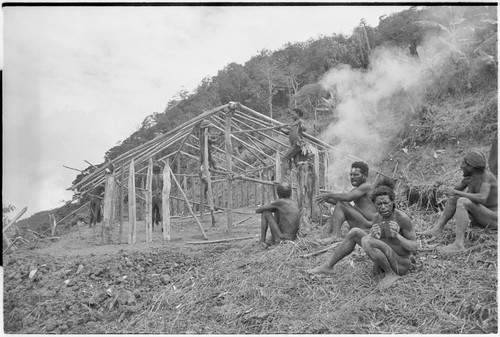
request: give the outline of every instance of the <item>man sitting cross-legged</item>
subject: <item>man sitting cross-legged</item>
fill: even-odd
[[[373,225],[369,234],[358,228],[352,228],[344,239],[336,249],[329,260],[325,263],[313,269],[306,271],[313,274],[334,274],[333,267],[343,258],[353,252],[356,244],[360,245],[374,263],[374,269],[375,275],[384,272],[385,276],[377,286],[381,289],[388,288],[401,276],[407,273],[412,265],[411,258],[413,253],[417,251],[418,245],[413,225],[408,215],[399,210],[395,209],[395,194],[390,183],[385,181],[373,191],[372,199],[378,212],[373,219]]]
[[[256,209],[256,213],[261,213],[261,236],[260,243],[263,248],[267,248],[268,244],[265,240],[268,227],[271,233],[271,239],[269,243],[270,244],[284,240],[288,240],[292,241],[296,239],[296,236],[299,229],[300,221],[300,211],[297,202],[291,199],[292,189],[291,185],[287,183],[279,183],[277,189],[278,199]]]
[[[354,162],[351,166],[350,178],[353,189],[347,193],[327,193],[316,197],[316,201],[320,203],[326,202],[335,205],[330,226],[327,224],[326,234],[332,236],[319,241],[325,244],[333,242],[341,241],[340,230],[343,223],[347,221],[350,228],[357,227],[367,231],[371,228],[371,221],[376,212],[375,206],[370,198],[373,189],[373,185],[366,181],[368,176],[369,169],[367,164],[363,162]],[[352,201],[354,202],[354,207],[349,203]]]
[[[454,188],[445,187],[445,192],[449,196],[445,208],[438,221],[434,226],[419,234],[420,235],[436,236],[440,234],[447,222],[455,216],[456,224],[455,232],[456,234],[455,241],[451,244],[447,246],[438,248],[438,251],[444,253],[457,253],[465,250],[464,243],[464,237],[467,226],[469,222],[469,216],[476,223],[484,227],[497,228],[498,217],[497,194],[497,179],[492,173],[485,170],[486,162],[486,157],[481,151],[474,149],[465,155],[461,165],[464,178],[460,184]],[[468,191],[464,192],[467,187]]]

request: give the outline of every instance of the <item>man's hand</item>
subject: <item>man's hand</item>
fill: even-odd
[[[444,189],[444,193],[449,197],[451,197],[455,196],[457,191],[453,188],[445,186],[443,189]]]
[[[400,230],[400,226],[394,221],[389,221],[390,235],[391,238],[396,237]]]
[[[379,224],[377,223],[372,226],[370,233],[371,236],[377,239],[380,239],[381,233],[381,229]]]
[[[325,202],[336,205],[336,200],[332,199],[329,194],[322,194],[324,195],[319,195],[315,197],[316,202],[320,203],[321,204]]]

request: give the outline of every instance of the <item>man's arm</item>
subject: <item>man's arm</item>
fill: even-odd
[[[262,213],[266,211],[276,211],[278,208],[277,201],[273,201],[273,202],[267,204],[259,207],[254,211],[257,213]]]
[[[362,185],[354,189],[347,193],[328,193],[320,196],[323,201],[331,203],[335,203],[338,201],[345,201],[350,202],[356,200],[360,198],[369,192],[370,188],[370,184],[362,184]],[[320,198],[318,196],[317,199],[319,201]]]
[[[402,247],[411,252],[416,253],[419,245],[416,239],[416,235],[415,230],[411,222],[411,219],[405,214],[401,212],[398,223],[401,229],[401,234],[398,233],[396,237],[398,238],[400,242]]]
[[[448,189],[447,193],[451,196],[456,195],[456,196],[468,198],[470,200],[475,203],[485,205],[488,199],[489,195],[491,191],[491,184],[487,182],[483,182],[480,189],[479,193],[469,193],[454,189]]]

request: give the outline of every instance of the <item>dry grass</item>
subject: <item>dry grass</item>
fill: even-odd
[[[317,237],[314,228],[310,228],[296,241],[278,245],[262,251],[255,242],[239,246],[234,243],[207,247],[202,254],[206,257],[201,265],[173,278],[171,283],[159,289],[148,310],[139,313],[120,326],[106,326],[105,331],[119,333],[220,333],[224,334],[326,333],[496,333],[498,320],[497,299],[497,263],[496,232],[474,228],[469,233],[467,242],[472,248],[464,253],[452,256],[441,256],[433,251],[433,245],[449,243],[454,237],[449,229],[439,241],[422,241],[417,267],[398,281],[395,286],[386,291],[376,289],[379,277],[371,274],[371,262],[359,247],[335,267],[336,275],[327,277],[311,276],[303,271],[324,262],[329,254],[302,259],[300,255],[321,249],[312,237]],[[418,210],[408,209],[414,218],[418,230],[437,218],[435,214],[423,214]]]

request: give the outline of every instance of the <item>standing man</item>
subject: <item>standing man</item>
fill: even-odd
[[[256,209],[256,213],[261,213],[261,236],[260,243],[264,249],[270,246],[265,241],[268,228],[270,229],[271,237],[269,244],[271,244],[285,240],[295,241],[300,224],[300,211],[297,202],[291,199],[292,189],[291,185],[287,183],[280,183],[277,188],[278,199],[268,204],[262,206]]]
[[[371,198],[378,212],[373,219],[373,225],[369,234],[359,228],[352,228],[327,262],[313,269],[307,270],[308,273],[317,274],[334,274],[333,267],[346,256],[353,252],[356,244],[360,245],[374,263],[373,270],[375,274],[385,273],[384,277],[378,284],[378,289],[385,289],[389,287],[400,277],[408,272],[412,265],[412,254],[416,253],[418,246],[413,224],[407,214],[395,208],[395,194],[390,183],[384,182],[388,185],[379,185],[375,190]]]
[[[332,236],[320,241],[324,244],[341,241],[340,230],[343,223],[347,221],[350,229],[357,227],[363,230],[368,231],[371,227],[371,221],[376,213],[376,209],[371,198],[371,194],[373,191],[373,185],[366,181],[368,176],[369,169],[367,164],[363,162],[354,162],[351,166],[350,178],[353,189],[347,193],[328,193],[317,196],[316,201],[320,203],[327,202],[336,206],[332,215],[332,220],[330,225],[326,224],[326,234]],[[354,207],[349,203],[354,201]]]
[[[283,131],[288,134],[290,143],[290,147],[282,159],[282,177],[286,177],[287,165],[290,172],[292,169],[292,159],[296,166],[299,161],[304,147],[306,150],[307,148],[305,142],[303,139],[303,132],[307,129],[303,124],[302,118],[304,115],[304,111],[299,108],[295,108],[289,111],[292,119],[292,123],[287,125],[291,126],[290,127],[290,131]]]
[[[436,236],[440,234],[447,222],[455,216],[456,224],[455,232],[456,236],[453,243],[444,247],[439,247],[437,250],[443,253],[457,253],[465,250],[464,243],[464,237],[470,216],[472,221],[484,227],[497,228],[498,217],[497,196],[497,180],[493,174],[485,170],[486,164],[486,157],[480,150],[474,149],[466,154],[462,160],[461,167],[464,178],[460,184],[454,188],[445,187],[445,193],[449,196],[445,208],[438,221],[433,227],[419,234],[423,235]],[[467,192],[463,191],[467,188]]]

